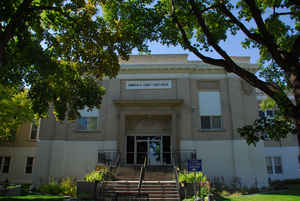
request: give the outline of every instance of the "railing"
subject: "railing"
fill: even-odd
[[[145,156],[144,163],[142,167],[141,168],[140,176],[138,186],[138,193],[140,194],[141,189],[145,174],[145,169],[147,165],[147,156]]]
[[[175,163],[178,168],[182,169],[186,169],[187,161],[190,160],[195,160],[197,158],[196,154],[196,150],[192,149],[180,149],[182,150],[178,150],[172,153],[172,161],[173,165]]]
[[[173,156],[172,158],[173,164],[173,168],[175,176],[176,183],[176,187],[180,195],[181,198],[181,195],[180,190],[181,192],[179,181],[178,175],[179,171],[179,169],[176,162],[177,162],[176,157],[176,153],[171,156]]]
[[[98,156],[97,163],[99,164],[103,164],[109,166],[118,166],[120,161],[119,160],[120,154],[117,150],[101,149],[99,150],[98,151]]]

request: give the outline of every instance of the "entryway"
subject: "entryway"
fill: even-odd
[[[144,163],[145,157],[147,157],[147,159],[148,165],[152,166],[171,165],[171,137],[169,136],[140,136],[136,135],[138,136],[127,136],[127,146],[126,163],[129,164],[136,165],[140,165]]]

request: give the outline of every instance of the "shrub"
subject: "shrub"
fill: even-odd
[[[195,197],[194,195],[194,199],[198,198],[199,197],[203,199],[209,195],[210,193],[211,195],[211,189],[210,184],[206,177],[207,176],[204,176],[202,172],[199,172],[189,173],[185,171],[183,173],[179,173],[178,178],[179,182],[184,183],[191,183],[196,182],[197,184],[195,188],[197,188],[197,191]]]
[[[73,179],[70,177],[65,177],[67,178],[63,178],[60,184],[61,190],[62,188],[62,193],[65,195],[75,196],[76,194],[77,188],[75,179]]]
[[[96,170],[89,173],[85,175],[84,180],[85,178],[85,181],[91,182],[100,181],[113,180],[115,177],[111,171],[110,172],[107,168],[103,168],[105,169]]]
[[[178,176],[178,178],[179,182],[184,183],[192,183],[194,182],[199,183],[206,182],[207,180],[207,179],[203,174],[202,172],[198,172],[190,173],[186,171],[182,172],[180,172]]]
[[[62,193],[62,189],[61,189],[60,185],[55,179],[51,178],[49,183],[47,184],[41,185],[39,189],[40,192],[43,193],[47,194],[58,195]]]
[[[76,194],[77,187],[76,186],[76,180],[69,177],[66,178],[62,178],[62,179],[61,183],[58,183],[55,179],[51,178],[49,183],[47,184],[41,185],[39,189],[39,192],[47,194],[58,195],[66,195],[75,196]]]

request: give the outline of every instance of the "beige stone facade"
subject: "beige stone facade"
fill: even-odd
[[[209,177],[224,177],[229,184],[233,178],[239,177],[244,184],[253,185],[256,181],[261,186],[268,184],[263,154],[263,143],[259,143],[256,148],[250,147],[240,137],[236,129],[253,121],[257,116],[257,107],[255,90],[243,81],[231,74],[226,73],[222,68],[205,64],[198,61],[189,61],[186,55],[145,55],[143,56],[132,56],[128,62],[121,61],[121,69],[117,78],[112,80],[104,79],[102,83],[106,89],[106,93],[99,111],[97,128],[90,130],[78,130],[78,122],[69,122],[59,123],[52,117],[41,121],[39,146],[37,152],[37,171],[34,178],[37,183],[45,181],[50,177],[58,177],[69,176],[82,178],[87,172],[95,168],[98,163],[97,156],[99,150],[110,150],[120,153],[122,166],[139,165],[142,154],[140,149],[148,148],[149,165],[171,165],[173,161],[172,155],[180,155],[182,163],[191,158],[191,152],[196,153],[193,157],[202,161],[202,169]],[[219,97],[220,109],[217,116],[208,117],[201,120],[200,115],[199,92],[213,92],[213,95]],[[232,57],[245,68],[253,72],[257,69],[256,65],[250,64],[250,57]],[[158,153],[162,156],[155,161],[150,153],[153,145],[158,146],[163,150]],[[203,128],[201,121],[211,126],[215,124],[216,128]]]

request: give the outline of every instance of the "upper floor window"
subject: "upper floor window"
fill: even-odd
[[[269,110],[263,111],[264,110],[259,110],[259,117],[263,118],[264,117],[271,119],[274,118],[274,111],[273,110]]]
[[[80,130],[97,130],[99,127],[99,110],[95,108],[91,110],[87,110],[89,109],[87,108],[84,109],[79,111],[79,112],[81,116],[77,121],[77,128]]]
[[[33,169],[34,157],[27,157],[25,171],[26,174],[31,174]]]
[[[282,172],[282,163],[281,158],[280,156],[276,156],[272,157],[270,156],[269,156],[265,157],[265,158],[267,173],[270,174],[282,174],[283,170]]]
[[[5,173],[9,173],[10,161],[11,158],[9,156],[5,156],[5,157],[0,156],[0,172]]]
[[[221,129],[222,127],[222,118],[221,107],[220,96],[220,92],[216,91],[200,91],[198,94],[199,106],[199,110],[201,122],[201,129]]]
[[[38,131],[38,127],[35,122],[32,122],[31,126],[30,137],[31,140],[36,140],[37,138]]]

